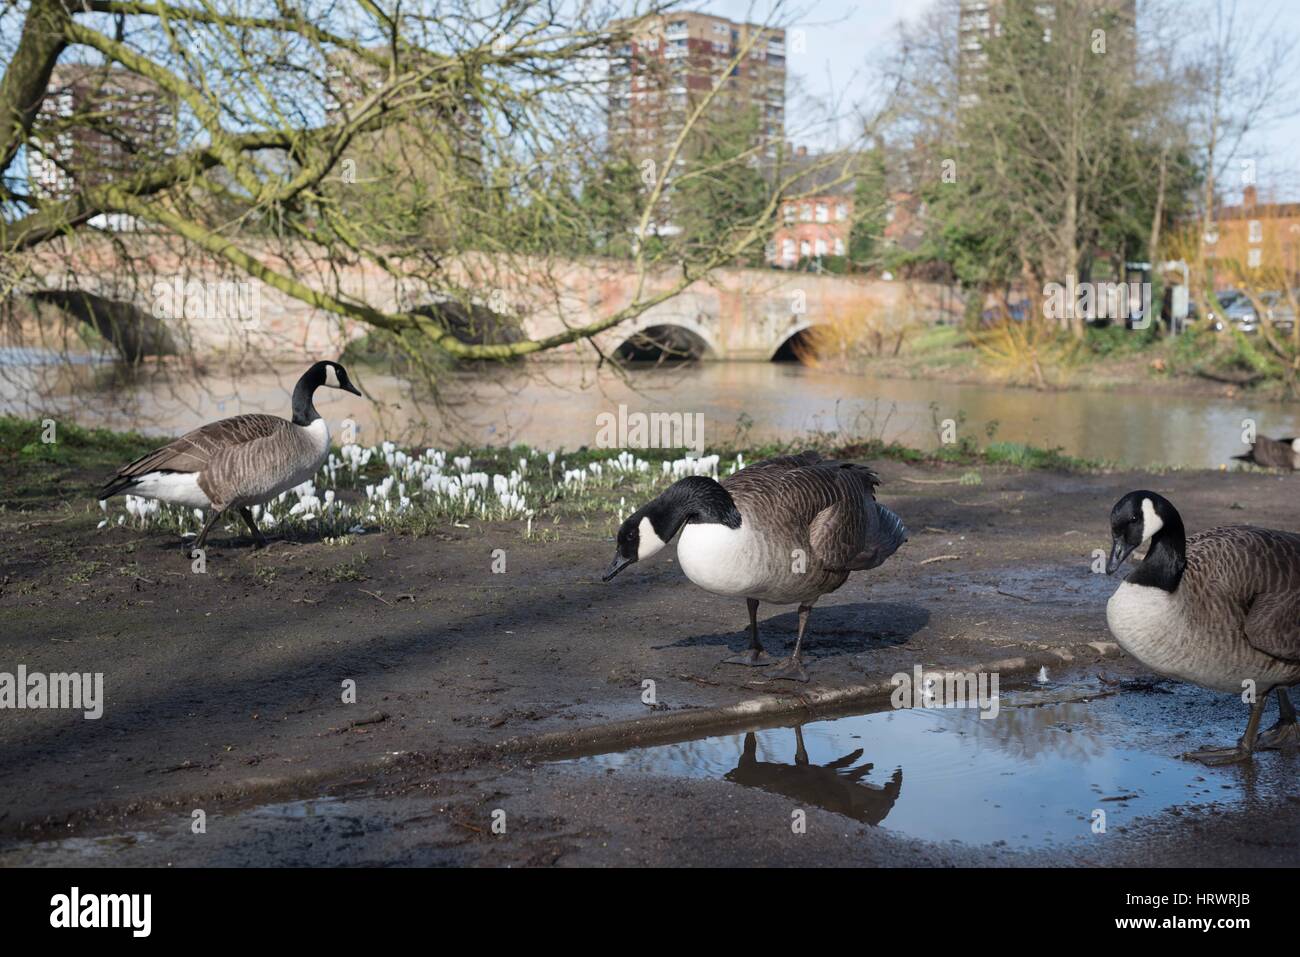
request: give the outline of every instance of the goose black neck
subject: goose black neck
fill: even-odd
[[[733,499],[723,486],[714,479],[702,476],[691,476],[676,482],[659,497],[649,517],[658,536],[666,543],[687,522],[718,524],[734,529],[740,527],[742,519]]]
[[[1156,587],[1170,593],[1177,589],[1186,568],[1186,541],[1185,530],[1180,517],[1174,512],[1172,516],[1164,517],[1162,528],[1152,537],[1148,551],[1144,559],[1127,578],[1130,583]]]
[[[318,364],[307,370],[297,382],[292,396],[293,423],[300,426],[307,426],[321,417],[313,405],[314,392],[324,381],[324,368]]]

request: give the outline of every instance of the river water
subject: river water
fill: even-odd
[[[1253,419],[1262,435],[1300,435],[1300,406],[1237,397],[1157,396],[1109,391],[1040,392],[1004,387],[890,379],[841,373],[789,363],[705,363],[618,371],[575,362],[542,361],[459,374],[445,381],[438,404],[416,396],[404,382],[389,374],[354,367],[351,371],[369,398],[321,389],[316,405],[332,425],[350,417],[360,425],[360,442],[386,438],[416,444],[500,444],[520,441],[547,448],[600,445],[601,413],[665,412],[698,415],[707,447],[740,441],[794,440],[813,432],[837,432],[844,439],[880,438],[923,449],[937,448],[944,419],[984,446],[991,440],[1020,442],[1135,467],[1162,465],[1217,468],[1242,451],[1243,420]],[[126,381],[110,364],[35,364],[25,355],[20,362],[0,362],[0,411],[171,435],[218,417],[253,411],[289,415],[289,395],[302,367],[249,366],[202,375],[177,370]]]

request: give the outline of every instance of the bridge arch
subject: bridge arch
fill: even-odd
[[[714,358],[723,354],[712,333],[697,322],[673,320],[649,320],[641,322],[622,337],[614,351],[617,358],[625,362],[647,361],[652,362],[670,362]]]
[[[769,361],[809,363],[818,359],[818,330],[830,329],[825,324],[803,321],[780,333],[779,338],[769,357]]]

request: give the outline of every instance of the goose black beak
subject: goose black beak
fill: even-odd
[[[1114,538],[1106,570],[1108,575],[1113,575],[1134,550],[1136,546],[1128,544],[1119,538]]]
[[[627,558],[617,554],[602,577],[602,582],[609,582],[626,567],[633,563],[633,559]]]
[[[340,388],[360,397],[363,397],[362,392],[349,382],[345,385],[341,385]]]

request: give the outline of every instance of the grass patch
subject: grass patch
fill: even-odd
[[[1105,467],[1105,463],[1080,458],[1064,454],[1059,448],[1045,449],[1021,443],[1009,442],[994,442],[983,453],[984,460],[992,464],[1006,465],[1028,470],[1085,471],[1101,469]]]
[[[369,560],[366,553],[362,552],[350,559],[326,569],[326,578],[333,583],[357,582],[366,581],[368,577],[363,570]]]
[[[106,429],[89,429],[56,420],[28,420],[0,415],[0,506],[20,506],[53,498],[84,497],[91,494],[112,471],[159,445],[159,441],[131,432],[117,432]]]

